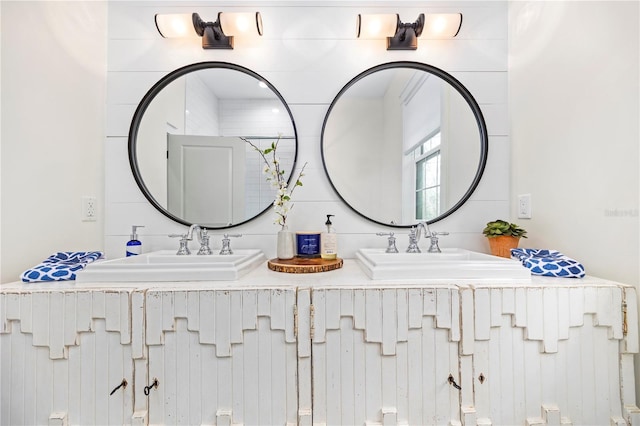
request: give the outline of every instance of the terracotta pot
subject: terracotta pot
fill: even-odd
[[[510,250],[513,248],[517,248],[519,243],[520,237],[508,236],[499,236],[497,237],[488,237],[491,253],[492,255],[501,257],[510,258],[511,254]]]

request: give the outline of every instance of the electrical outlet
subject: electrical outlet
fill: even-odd
[[[518,218],[529,219],[532,217],[531,210],[531,194],[523,194],[518,196]]]
[[[90,196],[82,196],[82,221],[97,221],[97,201],[96,197]]]

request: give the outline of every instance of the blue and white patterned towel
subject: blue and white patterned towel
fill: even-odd
[[[575,260],[570,258],[555,250],[515,248],[511,250],[511,256],[515,259],[520,260],[524,266],[530,269],[532,274],[537,275],[555,277],[580,278],[585,277],[585,270],[583,265]]]
[[[95,252],[59,252],[50,256],[41,263],[25,271],[21,276],[23,282],[57,281],[76,280],[76,272],[81,270],[88,264],[102,257],[102,252]]]

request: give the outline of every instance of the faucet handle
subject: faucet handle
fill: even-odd
[[[430,240],[430,246],[428,250],[429,253],[441,253],[441,249],[439,248],[438,241],[438,236],[442,236],[449,235],[449,232],[432,232],[429,236]]]
[[[388,236],[388,246],[385,252],[388,253],[398,253],[398,250],[396,246],[396,237],[394,236],[394,232],[390,232],[386,233],[382,232],[377,232],[376,235],[381,236]]]
[[[169,234],[169,237],[174,238],[180,238],[180,246],[176,254],[179,255],[190,255],[191,253],[188,247],[188,243],[189,239],[188,239],[186,234]]]
[[[230,255],[234,253],[231,249],[230,244],[230,238],[233,238],[242,237],[242,234],[224,234],[223,236],[222,243],[222,247],[219,253],[221,255]]]

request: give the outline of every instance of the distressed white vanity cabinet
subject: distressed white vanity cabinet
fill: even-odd
[[[297,420],[297,356],[294,322],[295,288],[172,290],[139,289],[135,290],[76,290],[72,284],[18,284],[0,291],[1,424],[295,424]]]
[[[0,422],[4,425],[33,424],[115,424],[130,423],[133,415],[133,390],[132,334],[129,290],[76,291],[68,286],[48,291],[45,286],[37,286],[39,291],[31,291],[32,286],[26,286],[0,291],[0,328],[1,395]],[[125,379],[128,385],[118,387]],[[49,288],[60,287],[53,284]]]
[[[294,309],[296,293],[294,288],[273,289],[171,290],[148,290],[145,295],[146,346],[148,353],[148,375],[150,385],[157,379],[159,386],[149,389],[148,414],[150,424],[253,424],[274,425],[295,424],[297,420],[297,354],[294,330]]]
[[[591,278],[576,280],[535,278],[531,284],[476,284],[412,286],[391,282],[384,288],[377,281],[360,288],[317,287],[310,290],[311,318],[312,411],[314,424],[560,425],[613,425],[640,424],[640,412],[635,401],[633,355],[638,353],[638,324],[636,291],[633,287]],[[448,379],[449,374],[462,389],[458,389]]]
[[[640,414],[635,401],[633,355],[638,353],[638,325],[636,292],[634,288],[596,279],[572,280],[539,278],[526,287],[503,285],[474,285],[461,290],[462,332],[461,348],[462,388],[462,407],[465,423],[503,425],[519,424],[534,425],[564,424],[583,425],[613,425],[640,424]]]
[[[640,425],[640,410],[636,407],[633,358],[638,351],[638,320],[635,288],[590,277],[580,280],[534,278],[529,284],[430,283],[368,280],[353,261],[346,260],[342,270],[318,274],[282,274],[260,267],[236,282],[174,283],[160,287],[149,284],[128,288],[78,288],[73,284],[9,284],[0,286],[0,424],[372,424],[515,425],[588,424]]]
[[[317,424],[443,424],[460,423],[459,391],[448,381],[460,382],[459,360],[460,324],[460,310],[458,287],[445,285],[441,287],[419,288],[315,288],[310,291],[313,308],[312,328],[313,422]]]

